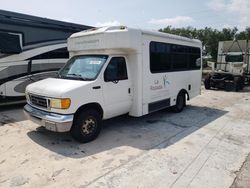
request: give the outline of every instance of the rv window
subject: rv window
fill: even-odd
[[[104,80],[108,82],[109,81],[113,81],[124,80],[128,79],[127,73],[126,62],[124,57],[113,57],[110,62],[105,71],[104,76]]]
[[[43,60],[33,60],[31,63],[31,73],[37,73],[44,72],[53,71],[57,71],[61,68],[62,68],[65,63],[66,62],[61,62],[47,63],[49,62],[45,60],[41,61]]]
[[[4,81],[2,80],[8,81],[21,77],[28,75],[28,63],[26,62],[19,62],[19,64],[13,65],[11,65],[7,67],[1,67],[2,69],[0,72],[0,80]]]
[[[22,51],[20,37],[19,35],[12,34],[6,33],[2,33],[1,31],[0,36],[0,53],[7,54],[13,54],[20,53]]]
[[[58,49],[51,51],[41,54],[38,55],[31,58],[31,60],[44,59],[67,59],[69,58],[69,54],[67,50],[67,48],[60,48],[62,49]]]

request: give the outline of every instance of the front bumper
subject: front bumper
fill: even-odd
[[[24,107],[24,112],[27,118],[36,123],[44,127],[48,130],[56,132],[66,132],[70,131],[73,121],[74,115],[65,115],[48,112],[35,108],[28,104],[27,103]]]

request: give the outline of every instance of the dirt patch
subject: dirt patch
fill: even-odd
[[[250,172],[250,154],[249,154],[246,160],[243,164],[240,170],[239,171],[238,173],[237,171],[237,176],[234,181],[231,187],[232,188],[245,188],[250,187],[250,174],[249,176]]]
[[[1,115],[0,122],[0,126],[3,126],[8,124],[9,125],[13,125],[14,121],[15,123],[14,119],[9,117],[5,115]]]

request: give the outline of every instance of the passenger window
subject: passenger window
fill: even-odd
[[[127,73],[126,62],[124,57],[113,57],[110,62],[105,71],[104,75],[104,79],[106,82],[111,81],[125,80],[128,79]]]
[[[198,70],[201,66],[200,48],[175,44],[171,44],[158,42],[150,42],[150,69],[151,73],[169,72],[176,71]]]

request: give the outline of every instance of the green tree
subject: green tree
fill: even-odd
[[[248,27],[243,31],[239,32],[236,36],[236,39],[241,40],[246,40],[246,39],[250,40],[250,27]]]

